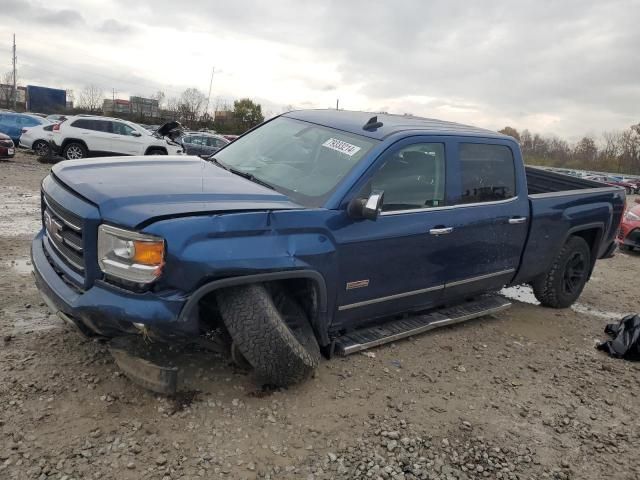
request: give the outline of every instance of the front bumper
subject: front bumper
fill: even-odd
[[[41,231],[32,242],[31,254],[36,284],[48,306],[64,320],[73,322],[84,334],[112,337],[129,333],[135,333],[139,330],[133,323],[142,324],[165,338],[181,338],[198,334],[197,318],[182,318],[180,314],[187,298],[183,296],[174,294],[161,295],[153,292],[133,293],[98,280],[88,289],[83,291],[71,286],[58,274],[49,261],[43,245],[43,232]]]
[[[640,248],[640,228],[631,229],[630,227],[626,229],[622,229],[618,238],[618,242],[622,245],[635,248]]]

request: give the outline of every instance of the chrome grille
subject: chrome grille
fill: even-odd
[[[43,221],[46,232],[46,239],[51,247],[65,262],[68,265],[79,273],[84,273],[85,266],[82,221],[79,217],[59,206],[51,199],[44,195],[44,201],[45,207],[43,213]]]

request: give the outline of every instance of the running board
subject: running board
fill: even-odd
[[[436,328],[455,324],[479,317],[496,313],[508,308],[512,303],[498,295],[488,295],[475,300],[429,312],[429,313],[416,315],[348,333],[336,339],[335,352],[341,355],[347,355],[419,334]]]

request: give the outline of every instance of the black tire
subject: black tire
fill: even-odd
[[[591,262],[591,251],[586,241],[582,237],[571,236],[556,257],[549,271],[535,280],[532,284],[534,295],[543,306],[554,308],[566,308],[572,305],[580,295],[588,279]]]
[[[291,296],[279,288],[268,288],[260,283],[221,290],[217,292],[218,305],[225,325],[238,349],[255,370],[261,380],[270,385],[279,386],[287,386],[300,382],[309,377],[318,365],[320,358],[320,350],[311,326],[303,309]]]
[[[167,153],[164,149],[158,148],[152,148],[147,151],[146,155],[167,155]]]
[[[35,152],[38,157],[44,157],[49,156],[50,152],[50,147],[49,143],[43,140],[38,140],[34,142],[32,146],[32,150]]]
[[[63,148],[63,157],[68,160],[82,159],[87,157],[87,149],[83,143],[77,142],[70,142]]]

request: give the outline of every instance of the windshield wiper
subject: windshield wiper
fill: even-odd
[[[228,171],[230,171],[229,167],[228,167],[217,159],[212,155],[208,157],[207,156],[207,160],[211,161],[217,165],[218,166]]]
[[[275,190],[274,186],[254,176],[253,174],[235,169],[231,167],[226,167],[227,170],[234,174],[242,177],[273,190]]]
[[[274,186],[256,177],[252,174],[247,172],[241,171],[234,168],[230,167],[225,164],[221,162],[212,155],[212,156],[206,158],[222,168],[236,175],[247,179],[253,182],[261,185],[273,190],[276,190]]]

